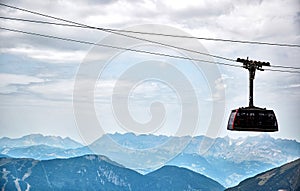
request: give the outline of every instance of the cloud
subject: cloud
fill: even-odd
[[[291,84],[287,87],[290,88],[299,88],[300,86],[300,84]]]
[[[29,86],[27,90],[31,92],[33,94],[37,94],[41,96],[45,99],[56,100],[71,100],[72,98],[74,82],[71,80],[56,80],[58,81],[54,81],[41,84],[36,84]]]
[[[101,1],[90,0],[86,1],[39,1],[35,2],[28,0],[20,1],[3,1],[5,3],[63,18],[100,27],[123,29],[135,25],[151,23],[176,27],[194,36],[242,40],[249,40],[284,43],[300,44],[300,28],[299,1],[295,0],[288,1],[278,0],[270,1],[254,0],[247,0],[219,1],[215,0],[189,1],[170,0],[162,1],[145,0],[141,1],[129,1],[125,0],[111,1],[107,0]],[[15,96],[7,97],[12,93],[26,93],[33,101],[38,100],[70,102],[73,94],[74,78],[80,62],[93,46],[15,33],[1,30],[0,35],[1,41],[0,92],[6,94],[6,98],[15,103]],[[289,108],[296,113],[299,103],[299,89],[300,79],[298,74],[292,74],[266,71],[257,73],[255,84],[255,100],[258,105]],[[288,48],[208,41],[200,40],[209,53],[234,59],[238,57],[266,61],[270,61],[272,65],[287,65],[299,67],[300,54],[298,48]],[[248,94],[248,72],[242,68],[233,68],[225,66],[218,66],[223,76],[214,82],[215,94],[208,96],[212,99],[220,99],[222,91],[226,90],[226,110],[246,105]],[[9,28],[93,42],[97,42],[110,34],[101,31],[67,27],[1,20],[1,26]],[[170,102],[177,99],[176,95],[171,89],[164,86],[149,83],[140,85],[133,89],[130,99],[143,101],[157,99]],[[102,85],[96,86],[95,95],[96,101],[109,101],[116,81],[110,80],[103,80]],[[0,14],[11,17],[54,21],[48,19],[8,8],[0,7]],[[198,78],[195,82],[200,99],[206,98],[209,93],[201,92],[205,83]],[[282,112],[281,119],[286,118],[287,123],[281,125],[295,126],[300,123],[298,118],[290,119],[286,113]],[[91,62],[107,58],[105,51],[100,51],[86,59]],[[107,72],[115,78],[124,67],[118,65]],[[141,54],[132,53],[123,65],[134,63]],[[188,42],[184,39],[175,39],[186,47]],[[193,71],[184,67],[180,69],[192,75]],[[287,99],[282,102],[282,95],[286,95]],[[146,32],[161,32],[150,29]],[[152,46],[153,50],[157,51],[157,46]],[[157,59],[150,55],[149,58]],[[25,98],[20,103],[29,99]],[[146,49],[143,45],[140,49]],[[80,82],[84,85],[87,82]]]
[[[0,92],[4,94],[8,94],[10,93],[17,92],[17,86],[22,85],[27,85],[35,83],[39,83],[44,82],[44,80],[40,78],[24,75],[19,75],[2,73],[0,75]]]
[[[127,88],[129,88],[129,95],[127,95],[125,91],[123,92],[116,92],[114,91],[117,85],[115,80],[102,80],[98,81],[94,91],[95,101],[99,102],[103,102],[109,103],[113,94],[121,100],[125,99],[126,100],[135,102],[140,104],[142,102],[147,104],[154,101],[160,101],[166,103],[179,103],[176,93],[172,89],[166,85],[161,83],[154,80],[149,80],[141,82],[137,84],[133,84],[129,82],[124,80],[122,81],[118,80],[118,86],[122,86],[123,89],[127,91]]]
[[[142,23],[151,23],[164,24],[179,27],[191,33],[195,36],[253,40],[265,41],[299,43],[299,17],[298,12],[299,4],[296,0],[290,2],[278,0],[270,2],[266,1],[213,1],[209,0],[201,1],[162,1],[158,2],[152,1],[143,1],[133,3],[129,1],[121,0],[119,1],[104,1],[96,2],[92,1],[92,5],[88,2],[80,1],[75,4],[70,1],[60,1],[52,2],[44,1],[37,3],[29,1],[16,1],[14,5],[19,6],[52,15],[100,27],[116,28],[122,28]],[[96,42],[108,34],[98,31],[48,25],[33,24],[21,22],[3,21],[2,26],[37,32]],[[63,49],[67,50],[82,49],[87,50],[90,46],[80,44],[29,36],[10,33],[1,33],[3,37],[9,35],[11,40],[12,37],[18,39],[13,43],[8,38],[3,38],[3,42],[1,46],[12,48],[20,47],[20,44],[59,50]],[[240,50],[240,46],[227,46],[228,44],[212,43],[211,50],[221,55]],[[1,12],[3,15],[33,19],[45,19],[30,14],[1,7]],[[204,44],[210,44],[208,41]]]
[[[93,91],[94,97],[92,101],[110,103],[113,94],[121,98],[130,99],[136,101],[142,101],[144,102],[163,99],[161,95],[165,95],[164,97],[164,101],[169,101],[174,98],[177,99],[174,96],[175,93],[171,91],[164,85],[152,82],[142,83],[135,87],[129,87],[130,83],[126,81],[118,82],[118,86],[122,86],[125,88],[131,88],[129,96],[121,92],[117,95],[114,91],[116,84],[116,80],[101,80],[96,82],[95,87],[92,91]],[[29,86],[26,87],[26,91],[30,92],[34,95],[38,95],[44,99],[57,100],[71,101],[73,96],[74,84],[74,80],[67,80],[63,79],[59,80],[58,79],[36,84],[28,83],[22,83]],[[95,82],[88,79],[77,81],[76,85],[79,87],[83,87],[89,84]],[[86,95],[85,89],[82,89],[82,95]],[[37,80],[34,82],[42,82]]]
[[[51,49],[39,49],[35,47],[31,46],[24,46],[22,47],[8,48],[4,48],[0,49],[1,54],[2,53],[19,55],[23,56],[24,55],[30,58],[41,61],[51,63],[78,63],[82,60],[86,53],[85,51],[66,51]]]

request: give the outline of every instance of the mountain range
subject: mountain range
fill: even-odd
[[[182,190],[193,191],[197,190],[214,191],[223,191],[225,188],[217,182],[207,177],[187,169],[174,166],[165,166],[157,170],[146,175],[143,175],[122,166],[104,156],[98,155],[86,155],[84,156],[66,159],[55,159],[42,161],[31,159],[0,158],[0,177],[1,175],[0,184],[2,190],[45,190],[43,191],[52,190],[109,190],[131,190],[142,191],[146,190],[153,191],[161,190],[165,191],[172,190]]]
[[[89,146],[83,146],[68,138],[45,136],[45,142],[42,135],[31,135],[16,139],[0,138],[0,154],[10,157],[19,158],[32,158],[38,160],[44,160],[75,157],[90,154],[104,155],[122,165],[143,174],[147,174],[156,170],[165,165],[183,167],[204,175],[217,181],[226,187],[231,187],[236,185],[241,181],[252,176],[296,159],[300,157],[300,144],[294,140],[275,139],[266,134],[260,136],[232,139],[228,137],[212,139],[204,136],[190,137],[175,137],[148,135],[136,135],[132,133],[122,134],[117,133],[104,135]],[[189,143],[181,150],[175,145],[180,143]],[[115,144],[111,144],[112,140]]]
[[[13,138],[4,137],[0,139],[0,148],[6,148],[25,147],[40,145],[43,145],[60,148],[67,149],[74,149],[82,146],[81,144],[75,141],[68,137],[64,138],[63,138],[59,136],[45,136],[41,134],[30,134],[19,138],[11,139]]]

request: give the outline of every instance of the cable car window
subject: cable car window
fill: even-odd
[[[237,111],[232,111],[231,116],[230,114],[229,124],[232,124],[234,120],[236,112]]]

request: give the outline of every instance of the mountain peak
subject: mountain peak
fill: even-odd
[[[26,135],[22,137],[14,139],[9,138],[5,138],[5,137],[0,139],[0,146],[1,148],[5,148],[10,147],[8,148],[18,147],[22,147],[38,145],[45,145],[59,148],[70,149],[74,149],[82,146],[81,144],[69,138],[63,138],[59,136],[51,136],[49,135],[45,136],[41,134],[29,134],[31,135]]]
[[[265,133],[260,133],[262,134],[258,135],[259,138],[266,139],[271,139],[269,138],[274,139],[269,135],[271,134]]]
[[[84,157],[87,160],[93,161],[96,160],[100,161],[104,161],[113,165],[116,166],[125,168],[124,166],[114,161],[113,161],[107,157],[103,155],[92,154],[88,154],[86,155],[77,157],[75,158],[80,158]]]
[[[248,191],[253,190],[254,187],[256,191],[263,191],[286,190],[300,190],[300,157],[299,159],[281,166],[277,168],[272,169],[263,173],[256,175],[255,177],[249,178],[241,182],[238,186],[231,188],[230,188],[225,191],[236,191],[241,190]]]
[[[174,186],[177,190],[224,190],[224,187],[219,183],[203,175],[182,167],[179,167],[170,165],[166,165],[157,170],[146,175],[146,177],[150,177],[156,179],[158,179],[161,184],[165,184],[167,182]],[[183,183],[188,182],[190,182],[189,183],[188,187]]]

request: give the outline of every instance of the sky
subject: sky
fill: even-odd
[[[149,134],[181,136],[186,135],[206,135],[211,137],[226,136],[234,138],[261,134],[255,133],[230,132],[226,130],[227,122],[231,110],[240,107],[248,105],[248,71],[241,68],[139,53],[123,50],[118,50],[96,46],[40,37],[0,30],[0,137],[18,137],[33,133],[69,137],[83,143],[90,143],[105,133],[119,133],[133,132],[137,134]],[[160,1],[92,0],[75,2],[66,0],[48,1],[13,1],[0,1],[11,5],[94,26],[99,27],[202,37],[294,44],[300,44],[300,3],[296,0],[280,0],[268,1],[258,0],[220,1],[212,0],[194,1],[166,0]],[[269,71],[257,71],[255,81],[254,102],[256,106],[275,110],[279,126],[279,132],[269,134],[274,137],[300,140],[300,74]],[[134,34],[133,36],[233,59],[248,57],[253,60],[268,61],[273,65],[300,67],[300,48],[232,43]],[[132,39],[96,30],[12,21],[0,19],[1,27],[111,45],[140,50],[239,65],[238,63],[197,54],[178,49]],[[56,22],[50,19],[0,6],[0,16],[49,21]]]

